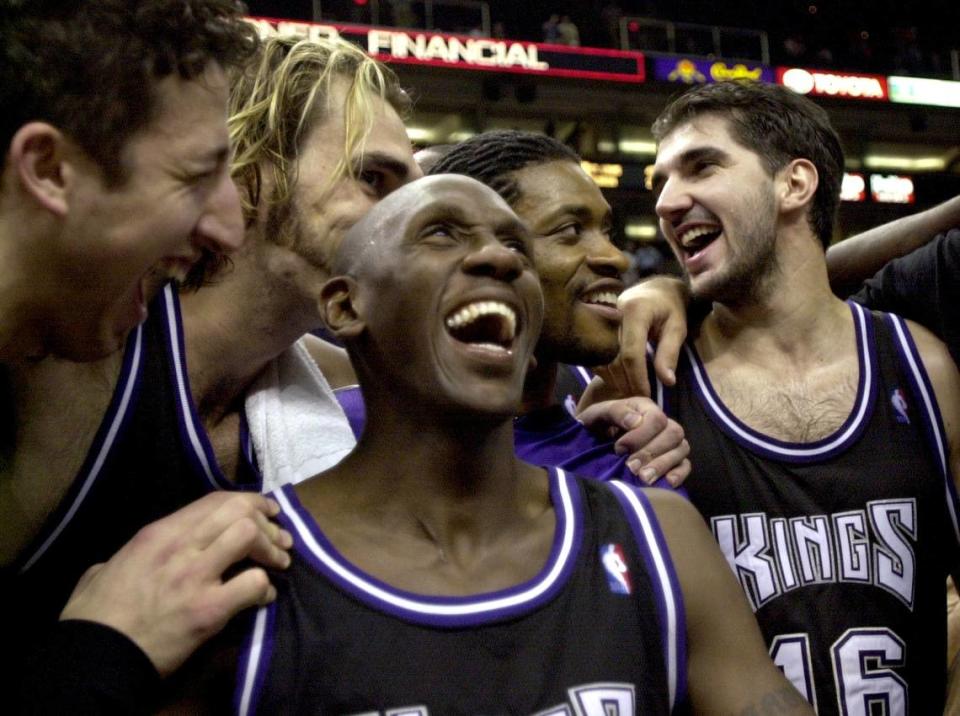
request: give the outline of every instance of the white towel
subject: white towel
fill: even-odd
[[[263,491],[267,492],[289,483],[297,483],[333,466],[349,453],[356,442],[346,417],[327,382],[305,346],[305,339],[301,339],[269,364],[247,392],[245,407],[251,437],[263,479]]]

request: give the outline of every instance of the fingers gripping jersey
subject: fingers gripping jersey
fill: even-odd
[[[685,695],[683,606],[670,559],[649,503],[639,492],[621,483],[602,485],[551,472],[551,496],[558,516],[551,556],[536,578],[508,590],[459,598],[423,596],[397,590],[357,570],[337,553],[288,487],[274,494],[283,507],[283,521],[295,536],[294,562],[277,580],[278,600],[258,613],[241,661],[236,701],[237,713],[425,714],[596,714],[600,716],[667,713]]]
[[[757,432],[737,419],[720,401],[692,345],[685,348],[676,389],[657,388],[662,407],[685,427],[695,470],[686,484],[692,502],[704,515],[754,609],[774,661],[821,714],[929,714],[942,712],[945,683],[945,579],[957,542],[955,496],[946,461],[946,444],[933,392],[905,323],[895,316],[875,315],[852,303],[858,346],[860,379],[855,404],[846,422],[832,435],[812,443],[786,443]]]

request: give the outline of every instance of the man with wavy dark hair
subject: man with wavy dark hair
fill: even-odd
[[[52,353],[72,359],[94,359],[117,349],[128,331],[144,317],[149,296],[166,278],[184,275],[202,249],[219,252],[236,248],[242,238],[237,193],[229,177],[229,141],[224,120],[229,70],[243,62],[257,45],[252,29],[243,22],[239,4],[231,0],[172,0],[132,3],[125,0],[4,2],[0,6],[0,106],[0,140],[4,148],[3,184],[0,193],[0,248],[3,258],[3,280],[0,289],[0,359],[6,361]]]
[[[696,474],[684,486],[708,523],[752,604],[773,658],[820,714],[866,712],[882,707],[893,713],[940,713],[946,684],[944,578],[955,565],[959,531],[955,481],[960,470],[960,376],[944,345],[919,324],[841,301],[831,293],[824,248],[831,238],[843,161],[839,140],[822,108],[784,88],[748,83],[726,83],[692,89],[666,108],[652,128],[659,143],[652,179],[661,230],[682,266],[691,296],[710,303],[710,310],[684,346],[675,386],[655,386],[655,393],[689,435]]]
[[[149,526],[105,563],[87,571],[51,632],[66,593],[47,620],[47,590],[38,590],[36,603],[14,597],[29,554],[45,550],[74,514],[75,502],[92,489],[92,482],[58,480],[52,466],[72,449],[84,415],[104,409],[110,398],[73,401],[57,414],[30,412],[23,403],[33,392],[16,379],[25,366],[64,361],[37,361],[45,355],[84,361],[117,353],[127,334],[145,318],[149,299],[165,280],[183,278],[203,250],[222,253],[239,247],[243,235],[239,198],[229,174],[231,153],[226,121],[229,71],[246,61],[257,42],[234,0],[72,0],[0,1],[0,140],[5,148],[0,193],[0,419],[0,562],[2,566],[5,652],[18,661],[3,673],[16,685],[12,709],[49,713],[131,712],[145,707],[157,676],[169,673],[241,608],[272,599],[273,591],[262,568],[244,569],[221,578],[228,566],[249,557],[269,567],[284,567],[289,537],[266,519],[277,506],[257,495],[212,494]],[[79,570],[115,552],[144,522],[125,533],[128,502],[123,495],[113,497],[114,511],[102,514],[86,537],[95,539],[112,530],[122,536],[105,555],[93,555],[87,538],[69,539],[80,555]],[[47,438],[36,444],[24,427],[45,424]],[[139,470],[130,470],[126,482],[143,492]],[[37,456],[32,469],[21,469],[24,450]],[[50,392],[32,396],[42,402],[55,397]],[[92,475],[103,463],[92,454]]]

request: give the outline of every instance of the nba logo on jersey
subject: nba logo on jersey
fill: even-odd
[[[896,421],[900,424],[910,424],[910,420],[908,414],[908,405],[904,395],[900,388],[895,388],[891,394],[891,403],[894,409]]]
[[[600,558],[607,575],[608,585],[612,593],[627,595],[632,594],[632,582],[622,549],[619,544],[609,543],[600,548]]]

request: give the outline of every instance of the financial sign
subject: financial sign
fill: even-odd
[[[774,83],[774,74],[772,68],[760,64],[744,63],[729,63],[721,61],[690,58],[676,58],[656,57],[652,62],[654,78],[661,81],[682,83],[691,85],[717,82],[735,79],[746,79]]]
[[[636,83],[645,81],[645,59],[642,52],[560,46],[520,41],[463,36],[436,32],[350,25],[332,25],[262,18],[248,18],[263,38],[277,35],[309,38],[326,37],[339,37],[356,43],[377,59],[392,63],[423,65],[465,69]]]
[[[859,100],[886,100],[888,96],[887,78],[879,75],[857,74],[799,68],[787,68],[781,67],[777,69],[777,82],[801,94]]]

